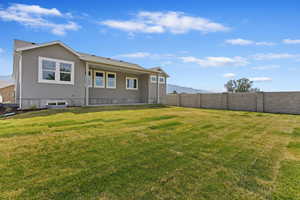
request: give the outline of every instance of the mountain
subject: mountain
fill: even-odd
[[[196,89],[188,87],[180,86],[171,84],[167,84],[167,93],[173,93],[175,91],[178,93],[187,93],[191,94],[198,93],[212,93],[211,91],[205,90]]]
[[[4,87],[13,83],[13,80],[11,76],[9,75],[6,76],[0,75],[0,88]]]

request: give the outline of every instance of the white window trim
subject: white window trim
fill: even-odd
[[[138,90],[139,86],[138,82],[138,78],[134,77],[126,77],[126,83],[125,81],[126,89],[129,90]],[[127,80],[136,80],[137,82],[137,88],[128,88],[127,85]]]
[[[165,84],[165,77],[163,76],[159,76],[159,83],[161,83]],[[161,81],[161,78],[163,78],[163,81]]]
[[[64,102],[66,106],[68,106],[68,102],[65,100],[48,100],[47,102],[46,100],[46,105],[49,106],[49,103],[55,103],[56,105],[54,106],[58,106],[58,102]]]
[[[41,83],[59,84],[65,84],[74,85],[74,62],[70,61],[63,60],[50,58],[44,57],[40,57],[39,55],[38,72],[38,82]],[[55,80],[44,80],[43,77],[42,61],[45,60],[52,61],[56,63],[55,76]],[[59,64],[62,63],[71,64],[71,81],[60,81],[60,68]]]
[[[106,73],[103,71],[98,70],[94,70],[93,77],[94,75],[94,88],[105,88],[105,86],[106,80],[105,82],[106,78]],[[96,73],[98,72],[103,73],[103,86],[98,86],[96,83]]]
[[[157,76],[155,75],[151,75],[150,78],[151,83],[157,83]],[[153,76],[155,79],[155,81],[152,80]]]
[[[117,76],[115,72],[106,72],[106,88],[112,89],[116,89],[117,85],[117,81],[116,80],[117,80]],[[115,86],[113,87],[109,87],[108,82],[108,75],[110,74],[114,74],[115,76],[115,81],[113,82],[115,82]]]

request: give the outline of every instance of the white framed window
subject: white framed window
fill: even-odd
[[[165,81],[165,77],[161,76],[159,78],[159,83],[163,83],[164,85]]]
[[[46,105],[49,106],[64,106],[62,105],[66,106],[68,105],[67,102],[68,101],[62,100],[50,100],[48,101],[47,101]]]
[[[94,72],[94,87],[97,88],[104,88],[105,86],[105,72],[96,70]]]
[[[116,73],[110,72],[106,72],[106,88],[116,88]]]
[[[138,88],[138,78],[126,77],[126,89],[137,90]]]
[[[151,83],[156,83],[157,81],[157,76],[155,75],[151,75],[150,77]]]
[[[39,74],[38,81],[41,83],[46,83],[65,84],[74,84],[74,62],[56,59],[51,58],[39,57]]]

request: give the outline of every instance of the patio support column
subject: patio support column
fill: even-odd
[[[85,79],[85,95],[86,93],[85,100],[86,106],[90,105],[89,104],[89,67],[88,62],[86,62],[86,66]]]

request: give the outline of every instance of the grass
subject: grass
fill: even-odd
[[[153,106],[134,106],[75,108],[60,110],[46,110],[21,114],[9,119],[0,120],[0,199],[89,199],[93,200],[120,199],[194,199],[213,200],[218,199],[255,200],[259,199],[272,200],[300,200],[300,116],[199,109]]]

